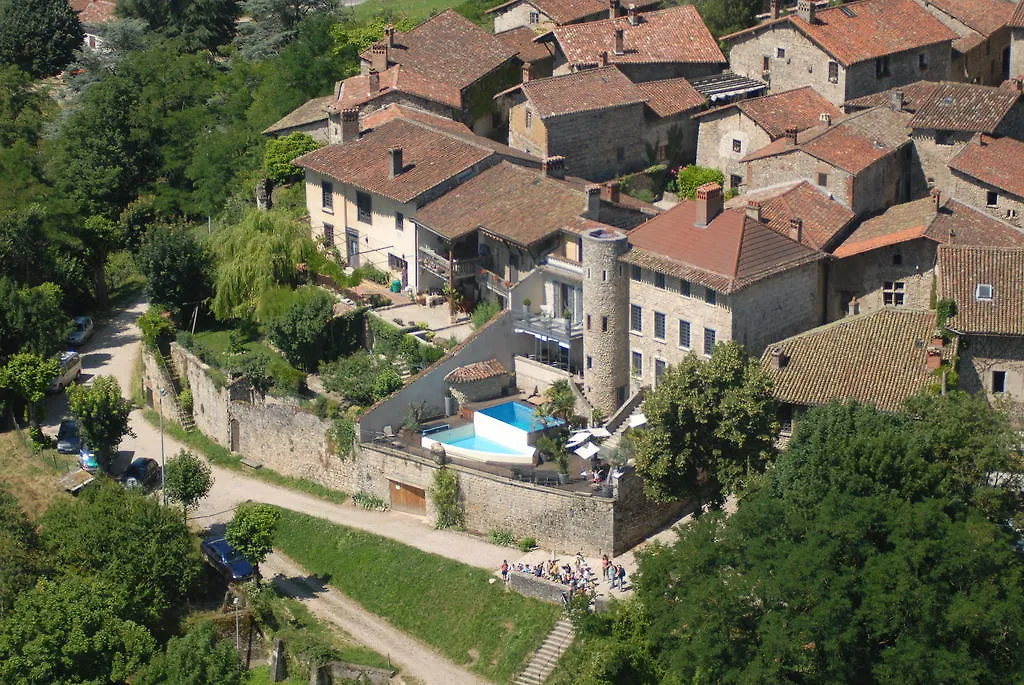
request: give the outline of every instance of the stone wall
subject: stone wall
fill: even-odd
[[[982,210],[994,217],[1004,220],[1017,226],[1024,226],[1024,198],[1009,193],[955,170],[951,169],[951,175],[950,194],[953,199]],[[991,190],[997,194],[995,205],[990,205],[988,201],[988,194]]]
[[[1010,44],[1010,61],[1009,74],[1011,78],[1020,78],[1024,77],[1024,28],[1014,28],[1011,33]]]
[[[560,380],[571,380],[572,376],[569,372],[544,364],[521,355],[517,355],[514,359],[514,365],[516,376],[516,384],[523,392],[532,394],[535,389],[538,394],[543,394],[556,382]]]
[[[505,373],[491,377],[479,380],[454,384],[450,385],[453,396],[458,400],[460,405],[470,402],[480,402],[495,399],[506,394],[511,381],[510,374]]]
[[[656,163],[664,163],[672,167],[692,164],[696,161],[697,138],[698,127],[696,121],[692,119],[692,110],[672,116],[661,118],[656,118],[648,115],[644,139],[645,166],[650,165],[652,160],[646,154],[648,144],[655,152],[662,145],[669,141],[670,136],[681,135],[681,146],[671,159],[656,159]]]
[[[628,467],[620,479],[615,490],[616,498],[614,510],[614,554],[618,554],[632,547],[683,515],[694,510],[694,504],[689,502],[656,502],[648,498],[644,492],[643,481]]]
[[[727,187],[732,187],[730,178],[737,175],[741,180],[741,184],[745,183],[745,165],[738,162],[741,158],[769,144],[771,139],[768,133],[735,107],[730,108],[700,117],[696,157],[696,162],[699,166],[720,169],[725,176]],[[733,140],[740,141],[740,151],[736,152],[733,148]]]
[[[731,295],[730,299],[733,309],[733,339],[743,344],[749,354],[757,358],[770,343],[811,329],[824,322],[826,298],[825,292],[824,269],[821,262],[812,262],[777,274],[757,282]]]
[[[147,405],[154,409],[158,408],[160,400],[159,389],[164,389],[166,393],[163,398],[163,407],[164,415],[172,420],[177,420],[178,411],[177,392],[173,383],[166,371],[158,362],[156,357],[146,349],[143,358],[143,391]]]
[[[1013,336],[972,336],[961,336],[959,351],[959,388],[968,392],[985,396],[991,404],[1006,411],[1018,430],[1024,425],[1024,338]],[[993,372],[1005,372],[1005,391],[999,395],[992,392]]]
[[[879,310],[885,306],[883,289],[885,282],[904,283],[904,307],[915,309],[930,309],[936,261],[936,242],[922,238],[880,248],[834,261],[829,266],[829,291],[828,320],[832,321],[847,316],[850,299],[856,297],[859,304],[859,313],[864,314]]]
[[[643,169],[648,165],[644,143],[647,127],[644,114],[644,103],[629,105],[549,118],[545,123],[547,130],[547,155],[565,156],[566,174],[594,181],[603,181],[631,171]]]
[[[543,28],[553,28],[556,24],[550,17],[533,4],[523,1],[518,3],[501,8],[493,13],[493,33],[499,33],[521,27],[528,27],[532,29]],[[531,14],[537,14],[537,21],[531,23]]]
[[[928,185],[941,191],[945,198],[950,190],[951,179],[948,164],[951,159],[960,153],[973,136],[972,132],[955,131],[949,132],[950,138],[949,143],[939,144],[936,138],[936,129],[914,129],[912,135],[915,149],[923,172]]]
[[[508,143],[510,147],[544,159],[554,153],[549,152],[547,129],[534,106],[520,93],[514,96],[513,103],[509,110],[509,128]]]
[[[512,589],[522,595],[551,603],[562,604],[562,593],[568,591],[569,587],[546,579],[509,570],[509,584]]]

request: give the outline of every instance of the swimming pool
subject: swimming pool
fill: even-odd
[[[534,407],[524,403],[511,401],[473,412],[473,423],[424,436],[421,442],[422,446],[429,449],[436,443],[444,445],[447,452],[454,456],[482,461],[529,464],[533,462],[535,449],[532,445],[536,435],[546,428],[558,425],[564,421],[549,418],[546,422],[536,415]]]
[[[535,431],[548,427],[556,426],[565,423],[561,420],[550,417],[542,418],[537,415],[534,407],[518,401],[511,401],[480,410],[476,413],[479,413],[528,432]]]

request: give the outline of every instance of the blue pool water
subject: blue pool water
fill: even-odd
[[[472,435],[468,437],[456,440],[440,440],[444,443],[456,447],[460,447],[473,450],[503,454],[520,454],[519,450],[499,443],[477,435]]]
[[[534,407],[520,402],[512,401],[490,407],[479,411],[483,414],[528,432],[539,430],[546,426],[553,426],[563,424],[562,420],[549,418],[546,423],[541,421],[535,413]]]

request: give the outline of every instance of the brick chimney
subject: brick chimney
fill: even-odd
[[[608,18],[613,19],[618,18],[621,14],[621,8],[619,0],[609,0],[609,7]]]
[[[900,90],[893,90],[890,95],[890,103],[892,111],[897,112],[902,112],[905,105],[904,91]]]
[[[761,202],[754,200],[749,200],[746,206],[746,216],[751,219],[762,223],[762,211]]]
[[[604,50],[599,53],[598,59],[598,63],[600,67],[605,67],[609,65],[609,56],[607,50]]]
[[[564,179],[565,173],[565,160],[564,156],[551,156],[544,159],[541,166],[542,172],[548,177],[560,179]]]
[[[796,127],[785,128],[784,136],[790,140],[791,144],[795,145],[797,144],[798,130]]]
[[[530,81],[531,75],[532,66],[529,62],[525,62],[522,66],[522,82],[525,83]]]
[[[944,345],[944,341],[940,333],[937,330],[933,335],[932,339],[926,349],[926,369],[933,370],[940,368],[942,361],[942,354]]]
[[[632,26],[638,26],[640,22],[640,17],[635,4],[631,3],[628,7],[627,15],[628,19],[628,23]]]
[[[341,118],[341,142],[343,143],[360,138],[359,112],[358,108],[347,108],[341,110],[340,114]]]
[[[816,21],[816,8],[813,0],[798,0],[797,5],[797,15],[802,19],[809,24],[814,24]]]
[[[698,187],[695,195],[696,199],[695,226],[701,228],[707,227],[722,211],[724,202],[721,185],[715,181]]]
[[[605,191],[605,199],[610,202],[614,203],[618,203],[620,200],[621,187],[619,181],[613,181],[608,182],[603,186]]]
[[[937,188],[933,188],[930,192],[933,202],[933,208],[936,213],[940,211],[942,206],[942,202],[941,191]]]
[[[788,361],[788,357],[781,348],[775,347],[771,349],[770,358],[770,368],[774,370],[778,370],[785,367]]]
[[[830,126],[832,122],[832,118],[830,113],[826,112],[822,112],[819,116],[819,120],[822,124],[826,126]]]
[[[781,5],[780,0],[770,0],[769,7],[769,13],[770,19],[776,19],[780,18],[781,14]]]
[[[394,47],[395,29],[393,24],[389,24],[385,26],[384,35],[384,39],[386,44],[388,48]]]
[[[389,179],[393,179],[398,176],[404,171],[403,154],[403,149],[400,147],[396,147],[387,149]]]
[[[368,90],[370,95],[374,95],[380,91],[380,74],[375,68],[371,67],[368,73]]]
[[[344,81],[336,81],[334,87],[334,100],[336,101],[340,99],[344,84]]]
[[[586,202],[582,216],[587,219],[598,220],[600,209],[601,196],[600,198],[601,186],[596,184],[590,184],[585,188]]]
[[[388,67],[388,45],[384,42],[377,42],[371,48],[371,69],[380,72],[386,71]]]
[[[615,28],[614,33],[614,52],[616,55],[620,55],[624,54],[624,28]]]
[[[789,237],[796,242],[801,242],[803,233],[803,222],[801,218],[795,217],[791,217],[789,224]]]

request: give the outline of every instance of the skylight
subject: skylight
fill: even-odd
[[[976,287],[976,300],[981,301],[991,301],[993,298],[993,288],[991,284],[982,284],[978,283]]]

